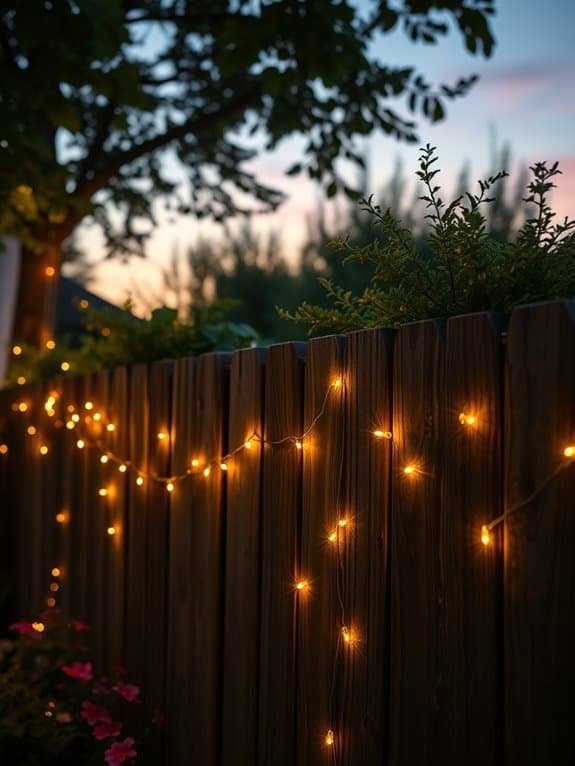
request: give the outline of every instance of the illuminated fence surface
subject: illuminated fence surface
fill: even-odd
[[[165,710],[166,727],[145,755],[145,763],[194,766],[421,765],[563,764],[571,760],[575,694],[575,313],[572,303],[559,302],[519,308],[508,323],[486,313],[405,326],[396,332],[374,331],[143,366],[2,393],[0,412],[2,567],[13,592],[3,607],[8,618],[33,616],[48,604],[58,604],[92,625],[93,650],[101,668],[125,664],[143,688],[144,705]]]

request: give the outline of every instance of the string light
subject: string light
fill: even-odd
[[[484,524],[481,528],[481,542],[486,546],[490,544],[491,540],[491,536],[489,528],[489,526]]]
[[[79,414],[75,413],[74,412],[71,416],[71,420],[75,423],[77,423],[80,421],[80,417]]]
[[[301,593],[306,593],[309,589],[309,582],[306,580],[301,580],[297,582],[295,586],[297,591]]]
[[[76,422],[71,419],[67,421],[66,422],[66,428],[69,430],[73,430],[76,426]]]
[[[45,628],[45,625],[41,622],[33,622],[32,624],[32,628],[37,632],[42,633],[40,632],[44,632]]]
[[[127,470],[127,465],[124,463],[123,463],[118,466],[118,471],[121,473],[125,473]]]
[[[464,411],[459,414],[459,421],[462,425],[471,426],[476,424],[476,418],[474,415],[465,413]]]
[[[54,582],[50,584],[50,591],[53,593],[59,592],[58,591],[60,587],[58,583]]]
[[[106,455],[102,455],[100,458],[100,462],[103,464],[105,464],[109,462],[109,457]]]
[[[47,266],[45,269],[45,273],[46,277],[50,278],[54,277],[55,273],[55,269],[51,266]]]
[[[46,599],[46,604],[49,608],[53,608],[55,606],[56,602],[54,598],[52,597],[50,597]]]
[[[62,524],[62,525],[68,522],[69,518],[69,513],[66,511],[61,511],[56,514],[55,519],[58,524]]]
[[[48,446],[44,444],[42,444],[39,449],[39,451],[40,455],[45,456],[47,453],[48,455],[49,450]]]
[[[37,431],[36,427],[32,425],[29,425],[27,429],[27,434],[31,436],[32,436],[36,435]]]
[[[195,458],[191,460],[191,465],[194,469],[195,468],[199,467],[200,463],[200,461],[196,458]]]
[[[330,533],[328,537],[328,541],[332,543],[336,543],[338,538],[337,530],[334,530],[334,531]]]
[[[106,488],[100,488],[98,491],[99,496],[104,497],[106,497],[108,494],[108,489]]]
[[[56,344],[54,340],[51,339],[46,341],[45,345],[48,350],[54,350],[56,346]]]
[[[22,353],[22,347],[18,345],[14,345],[12,349],[12,354],[15,356],[20,356]]]
[[[251,449],[252,445],[252,440],[251,438],[246,441],[245,441],[244,445],[245,449]]]
[[[106,427],[106,430],[109,432],[114,432],[115,430],[115,425],[112,423],[108,423]]]
[[[332,381],[331,386],[335,391],[340,390],[343,386],[343,381],[341,378],[337,378]]]
[[[221,462],[220,465],[220,469],[225,472],[228,471],[228,466],[226,462]]]
[[[51,575],[54,577],[59,577],[61,573],[61,571],[58,567],[54,567],[51,571]]]
[[[28,406],[26,402],[20,402],[18,405],[18,411],[22,413],[24,413],[28,410]]]
[[[9,449],[8,445],[4,443],[3,443],[1,444],[0,445],[0,453],[1,455],[5,455],[8,453]]]
[[[203,471],[203,474],[206,478],[210,476],[211,470],[209,466],[206,466]]]
[[[19,376],[17,379],[17,384],[20,385],[24,385],[26,382],[26,378],[23,376]]]
[[[79,439],[76,441],[76,445],[78,449],[83,449],[85,446],[85,442],[83,439]]]
[[[136,484],[139,486],[141,486],[144,484],[144,480],[142,476],[138,476],[136,480]]]
[[[334,745],[334,734],[333,730],[329,729],[326,734],[324,741],[326,746],[330,747]]]
[[[65,372],[69,371],[71,367],[70,363],[67,361],[63,361],[60,366],[61,370]]]
[[[295,445],[298,450],[302,450],[303,448],[303,444],[301,440],[297,439],[295,441]]]
[[[378,439],[384,439],[391,440],[392,438],[392,434],[390,431],[386,431],[379,429],[377,429],[372,432],[374,436]]]
[[[93,409],[94,405],[92,401],[86,401],[84,404],[84,408],[88,411],[90,411]]]
[[[116,534],[116,530],[115,526],[112,525],[108,527],[106,531],[109,536],[113,536]]]
[[[157,437],[159,441],[163,441],[167,439],[168,438],[168,434],[164,431],[160,431],[159,433],[158,431]]]
[[[95,422],[100,422],[102,418],[102,416],[100,412],[95,412],[92,417]]]
[[[417,467],[413,464],[409,464],[405,466],[404,465],[403,472],[405,475],[410,476],[414,475],[417,471]]]
[[[575,456],[575,446],[570,445],[565,448],[563,453],[565,457],[570,458]]]
[[[174,490],[175,486],[173,482],[168,482],[166,485],[166,490],[170,493],[172,493]]]

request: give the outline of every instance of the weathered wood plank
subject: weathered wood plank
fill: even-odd
[[[505,461],[506,465],[506,510],[525,502],[523,507],[506,518],[505,538],[505,766],[534,766],[568,763],[573,759],[573,739],[575,664],[573,648],[575,644],[575,569],[573,561],[575,546],[575,517],[572,512],[575,493],[575,466],[563,457],[564,447],[575,444],[575,307],[568,301],[522,307],[514,311],[510,321],[507,352]],[[560,466],[566,467],[551,480],[551,475]]]
[[[311,764],[325,764],[331,750],[324,742],[327,730],[336,729],[337,701],[332,690],[341,630],[340,612],[338,606],[337,571],[327,538],[342,511],[344,462],[343,425],[344,386],[331,388],[333,381],[342,377],[343,339],[331,336],[310,341],[307,349],[305,379],[305,428],[309,427],[326,402],[325,410],[312,432],[304,441],[303,464],[301,551],[301,568],[297,577],[310,582],[309,591],[294,591],[298,614],[298,682],[296,763],[300,766]],[[340,737],[335,731],[334,752],[340,753]]]
[[[222,766],[252,766],[256,761],[257,746],[260,579],[260,495],[262,446],[259,440],[249,439],[255,434],[262,435],[262,406],[264,349],[250,349],[237,352],[233,358],[230,374],[229,437],[229,451],[246,442],[252,447],[241,450],[228,461],[227,490],[224,637],[222,720]]]
[[[391,432],[392,370],[393,333],[379,330],[369,330],[351,334],[346,340],[344,375],[347,383],[346,422],[345,500],[343,506],[347,526],[337,530],[333,550],[341,556],[345,617],[352,634],[352,643],[343,649],[343,690],[339,721],[341,764],[383,763],[386,750],[387,697],[382,692],[389,673],[389,571],[389,543],[391,440],[374,436],[374,431]]]
[[[262,766],[293,766],[295,751],[295,723],[297,668],[297,613],[293,596],[293,584],[299,568],[299,538],[302,467],[302,452],[292,441],[277,445],[265,445],[262,482],[262,554],[261,619],[259,689],[258,763]],[[265,439],[272,442],[284,439],[288,435],[301,434],[303,429],[303,400],[304,344],[280,344],[269,347],[266,363],[264,430]]]
[[[390,713],[390,765],[395,766],[438,764],[438,717],[441,706],[441,679],[436,672],[444,597],[438,555],[440,540],[440,504],[442,479],[441,450],[443,344],[442,329],[435,322],[419,322],[399,328],[394,355],[392,477],[393,481],[392,512]]]

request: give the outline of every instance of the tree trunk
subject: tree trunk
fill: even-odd
[[[39,350],[43,348],[47,341],[54,338],[58,286],[62,256],[62,241],[46,244],[45,248],[39,252],[35,252],[25,247],[22,248],[18,298],[14,323],[13,342],[22,345],[26,345]]]

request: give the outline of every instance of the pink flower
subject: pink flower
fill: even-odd
[[[110,721],[106,722],[98,723],[93,730],[94,737],[99,740],[119,736],[121,732],[122,726],[121,722]]]
[[[111,723],[112,721],[110,714],[106,709],[87,700],[82,702],[82,709],[81,716],[86,720],[89,725],[93,726],[98,723]]]
[[[32,635],[36,633],[32,623],[24,621],[19,621],[10,625],[10,629],[18,632],[20,636],[27,635]]]
[[[68,676],[75,679],[83,681],[87,681],[91,680],[93,676],[92,671],[93,668],[92,663],[84,663],[76,661],[71,664],[62,666],[62,671]]]
[[[126,700],[129,702],[137,701],[140,693],[140,689],[136,685],[125,683],[120,681],[112,688],[117,692]]]
[[[86,632],[90,630],[89,626],[85,623],[79,620],[72,618],[71,620],[71,624],[74,629],[78,632]]]
[[[125,763],[128,759],[136,757],[137,753],[133,748],[134,740],[131,736],[122,741],[112,744],[110,748],[105,751],[105,761],[108,766],[120,766]]]

